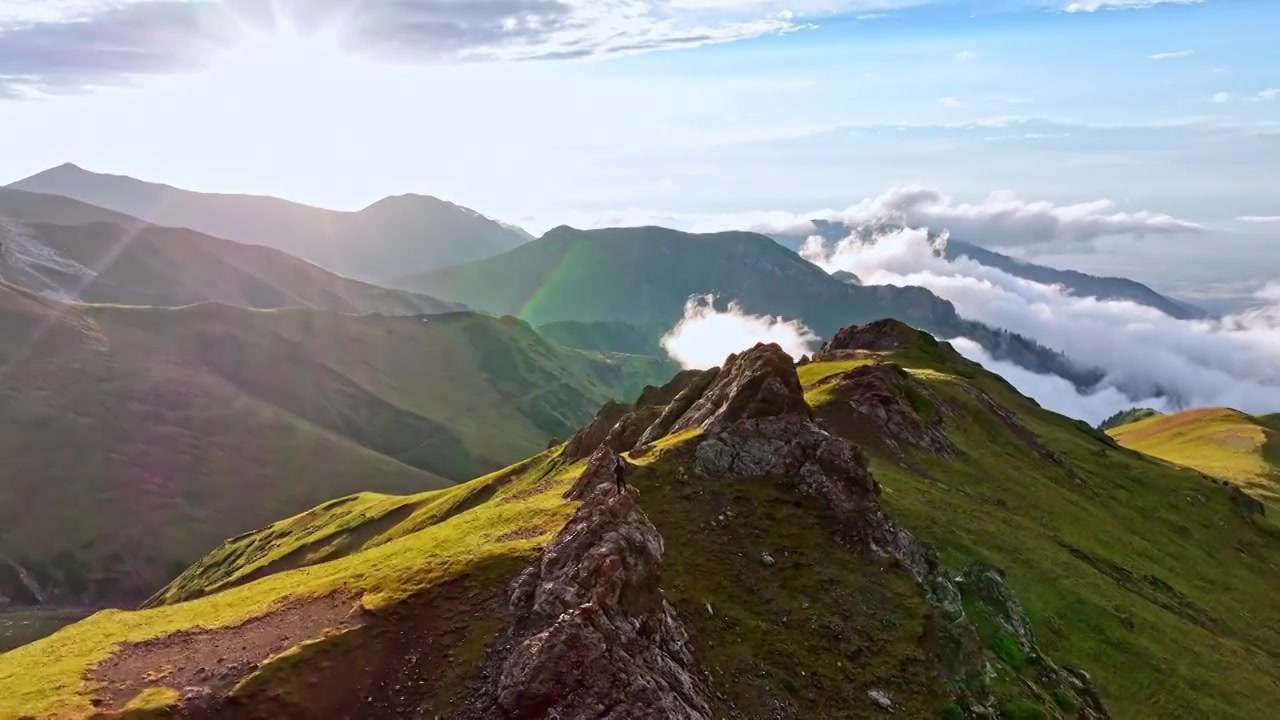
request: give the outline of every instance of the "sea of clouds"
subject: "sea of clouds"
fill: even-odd
[[[1257,414],[1280,412],[1280,283],[1260,290],[1251,310],[1211,320],[1179,320],[1137,303],[1075,296],[1058,287],[1029,281],[964,258],[949,261],[937,252],[949,233],[963,227],[964,238],[1004,247],[1059,243],[1084,243],[1112,234],[1199,232],[1200,225],[1149,212],[1119,212],[1107,201],[1067,206],[1022,201],[1007,193],[994,194],[986,205],[957,205],[939,192],[917,188],[895,191],[823,217],[856,226],[891,224],[899,227],[868,237],[865,232],[834,243],[811,236],[801,254],[828,272],[850,271],[866,285],[922,286],[953,303],[962,317],[1022,334],[1080,363],[1102,369],[1107,375],[1100,385],[1083,394],[1063,378],[1033,373],[1008,363],[994,361],[979,345],[965,338],[946,338],[963,354],[1002,376],[1045,407],[1095,424],[1118,411],[1139,405],[1167,411],[1189,407],[1226,406]],[[687,367],[709,367],[758,341],[777,342],[795,357],[813,349],[819,341],[805,325],[788,319],[747,315],[735,306],[716,312],[705,299],[694,299],[682,320],[662,342],[672,357]],[[778,232],[805,231],[805,220],[774,218],[754,229]]]

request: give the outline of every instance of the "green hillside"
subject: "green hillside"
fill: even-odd
[[[854,318],[872,319],[892,314],[916,323],[942,322],[955,317],[951,306],[921,288],[855,288],[841,282],[764,236],[751,233],[693,234],[655,227],[583,231],[562,226],[529,243],[498,256],[405,279],[403,286],[490,312],[515,315],[537,326],[561,321],[614,322],[670,327],[679,320],[690,295],[719,294],[723,302],[736,299],[746,312],[804,319],[816,331],[828,335]]]
[[[551,346],[523,323],[468,314],[395,318],[306,311],[258,311],[208,304],[174,309],[65,305],[0,283],[0,335],[10,340],[0,348],[0,595],[16,605],[138,603],[226,538],[353,491],[412,492],[448,486],[542,450],[552,436],[566,436],[604,401],[633,394],[646,383],[664,380],[668,371],[657,359],[587,354]]]
[[[839,280],[764,235],[742,232],[696,234],[656,227],[618,228],[584,231],[562,226],[503,255],[406,278],[399,285],[492,313],[517,316],[539,327],[570,321],[595,328],[596,338],[609,323],[629,323],[647,331],[651,326],[668,330],[682,318],[686,304],[693,296],[715,295],[720,310],[733,301],[747,313],[802,321],[820,336],[829,336],[846,325],[890,317],[945,337],[965,336],[979,343],[995,357],[1041,373],[1055,374],[1088,388],[1102,378],[1096,370],[1076,366],[1060,355],[1021,336],[960,318],[953,305],[921,287],[858,286]]]
[[[622,321],[586,322],[568,320],[539,325],[536,331],[547,340],[563,347],[599,352],[609,352],[667,357],[667,353],[661,346],[661,338],[672,328],[664,324],[652,324],[641,326]]]
[[[607,406],[568,443],[506,470],[445,490],[402,496],[363,494],[343,498],[225,542],[137,612],[107,611],[0,657],[0,693],[17,713],[83,718],[99,710],[169,706],[190,717],[493,717],[500,713],[533,717],[580,702],[626,702],[627,688],[649,687],[645,708],[687,708],[689,717],[867,717],[889,712],[905,717],[977,718],[977,708],[1001,718],[1101,717],[1099,702],[1116,718],[1258,718],[1280,700],[1280,608],[1272,600],[1280,579],[1280,534],[1240,512],[1219,484],[1198,474],[1120,447],[1098,430],[1046,411],[944,344],[893,322],[841,333],[797,372],[776,347],[760,346],[713,371],[683,373],[664,388],[648,388],[634,406]],[[631,494],[619,498],[607,478],[613,450],[629,454]],[[937,547],[937,560],[912,535]]]
[[[1273,416],[1255,417],[1228,408],[1209,408],[1147,418],[1115,428],[1109,432],[1121,445],[1204,473],[1235,484],[1280,511],[1280,425]]]

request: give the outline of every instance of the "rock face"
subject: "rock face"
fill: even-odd
[[[616,494],[611,471],[617,454],[601,445],[566,498],[583,501],[569,523],[544,550],[540,559],[513,582],[511,605],[515,624],[494,658],[496,685],[488,689],[489,705],[479,708],[474,717],[594,719],[666,718],[700,720],[711,718],[705,690],[698,679],[687,633],[660,589],[664,547],[662,538],[629,494]]]
[[[792,359],[776,344],[758,344],[748,351],[730,356],[722,369],[700,398],[670,427],[670,433],[696,427],[709,433],[721,430],[740,420],[788,415],[807,417],[811,414]]]
[[[617,453],[632,451],[669,434],[693,428],[703,431],[693,451],[692,476],[709,483],[776,481],[817,502],[831,528],[855,551],[892,559],[913,577],[933,612],[930,623],[938,670],[969,717],[997,717],[999,704],[991,682],[998,676],[967,606],[988,614],[1000,628],[1014,637],[1036,677],[1013,682],[1041,702],[1065,692],[1085,720],[1108,718],[1086,674],[1054,665],[1037,650],[1028,620],[997,569],[974,565],[957,577],[940,564],[935,550],[898,525],[879,505],[880,488],[871,473],[866,455],[851,442],[816,425],[792,360],[776,345],[761,345],[729,358],[721,369],[685,374],[664,388],[647,390],[632,412],[608,407],[570,443],[575,456],[592,458],[569,496],[583,500],[583,506],[544,554],[516,583],[511,606],[519,621],[502,663],[495,703],[504,718],[709,717],[706,689],[701,687],[686,633],[659,590],[662,539],[628,496],[615,496],[609,467]],[[846,408],[865,424],[868,434],[922,447],[945,457],[960,454],[943,431],[940,405],[903,370],[888,366],[858,368],[833,379],[852,388]],[[843,330],[814,357],[818,361],[861,351],[882,351],[922,342],[920,333],[898,322],[888,321]]]
[[[791,358],[776,344],[758,344],[751,349],[729,357],[722,368],[683,371],[662,388],[647,387],[632,409],[617,403],[607,404],[588,425],[579,430],[570,440],[563,456],[569,462],[587,457],[602,444],[619,453],[628,452],[674,433],[693,428],[714,432],[739,419],[794,414],[808,417],[810,412]]]
[[[1247,517],[1254,516],[1265,516],[1265,505],[1260,501],[1250,495],[1235,485],[1229,483],[1225,485],[1228,498],[1234,508]]]
[[[960,455],[960,451],[947,435],[944,424],[945,404],[940,402],[929,389],[898,365],[864,365],[826,379],[823,384],[837,385],[836,393],[839,399],[822,406],[821,419],[825,426],[838,427],[841,435],[884,446],[899,456],[904,456],[909,449],[920,449],[940,457],[953,458]]]
[[[902,349],[920,341],[924,334],[897,320],[885,319],[858,326],[847,327],[840,330],[813,355],[814,362],[834,360],[858,351],[883,352]]]

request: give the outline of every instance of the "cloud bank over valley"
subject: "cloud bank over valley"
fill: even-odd
[[[905,187],[839,211],[816,214],[815,219],[843,222],[853,229],[850,237],[834,241],[811,235],[800,254],[828,272],[851,272],[865,285],[922,286],[954,304],[961,317],[1018,333],[1057,351],[1081,365],[1101,368],[1106,379],[1085,394],[1060,377],[1039,374],[993,359],[977,344],[965,338],[948,338],[961,353],[998,373],[1049,409],[1095,423],[1120,410],[1139,405],[1170,411],[1188,407],[1229,406],[1254,414],[1280,411],[1280,283],[1259,291],[1252,309],[1208,320],[1178,320],[1143,304],[1071,295],[1062,288],[1027,280],[963,257],[948,260],[941,253],[950,235],[998,248],[1089,243],[1111,235],[1166,235],[1204,232],[1198,224],[1160,213],[1121,210],[1106,200],[1065,206],[1021,200],[1009,193],[995,193],[983,204],[961,204],[934,190]],[[794,357],[813,348],[811,331],[784,318],[752,317],[731,306],[725,313],[693,302],[663,347],[685,366],[710,366],[757,341],[779,341]],[[751,229],[775,233],[805,233],[817,230],[808,219],[759,216]]]

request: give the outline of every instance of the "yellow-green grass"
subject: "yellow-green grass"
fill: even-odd
[[[1116,447],[1087,425],[1040,409],[1000,379],[959,358],[934,359],[915,353],[890,353],[883,360],[900,362],[949,407],[943,425],[964,456],[948,460],[917,452],[908,463],[872,451],[872,469],[885,490],[881,501],[891,514],[920,537],[937,545],[944,561],[954,569],[977,559],[1003,567],[1032,619],[1043,649],[1057,661],[1092,672],[1115,718],[1254,718],[1267,716],[1280,700],[1280,609],[1273,596],[1280,583],[1280,535],[1240,518],[1215,486],[1194,473]],[[1034,435],[1073,469],[1075,478],[1014,433],[974,396],[978,388],[1015,413]],[[820,365],[803,368],[808,379],[824,376]],[[839,393],[827,391],[820,398],[835,402]]]
[[[505,583],[570,516],[575,505],[562,499],[562,493],[573,476],[570,469],[544,474],[552,453],[545,454],[502,488],[488,501],[450,516],[448,499],[466,492],[468,485],[413,498],[424,514],[387,530],[381,542],[366,542],[366,549],[331,561],[297,568],[194,600],[140,611],[103,611],[37,642],[0,655],[0,698],[4,698],[0,719],[27,715],[75,718],[91,715],[90,697],[94,689],[84,673],[109,656],[120,644],[161,637],[180,630],[234,626],[296,600],[339,592],[355,594],[360,605],[369,610],[384,609],[464,574],[484,583],[477,573],[492,572],[489,583]],[[537,535],[519,534],[516,539],[503,539],[509,532],[536,528]],[[439,511],[432,524],[431,507]],[[488,479],[473,481],[478,487]]]
[[[1268,425],[1266,418],[1257,418],[1229,408],[1209,408],[1153,417],[1114,428],[1109,434],[1124,446],[1232,482],[1267,503],[1273,508],[1280,510],[1280,431]]]

